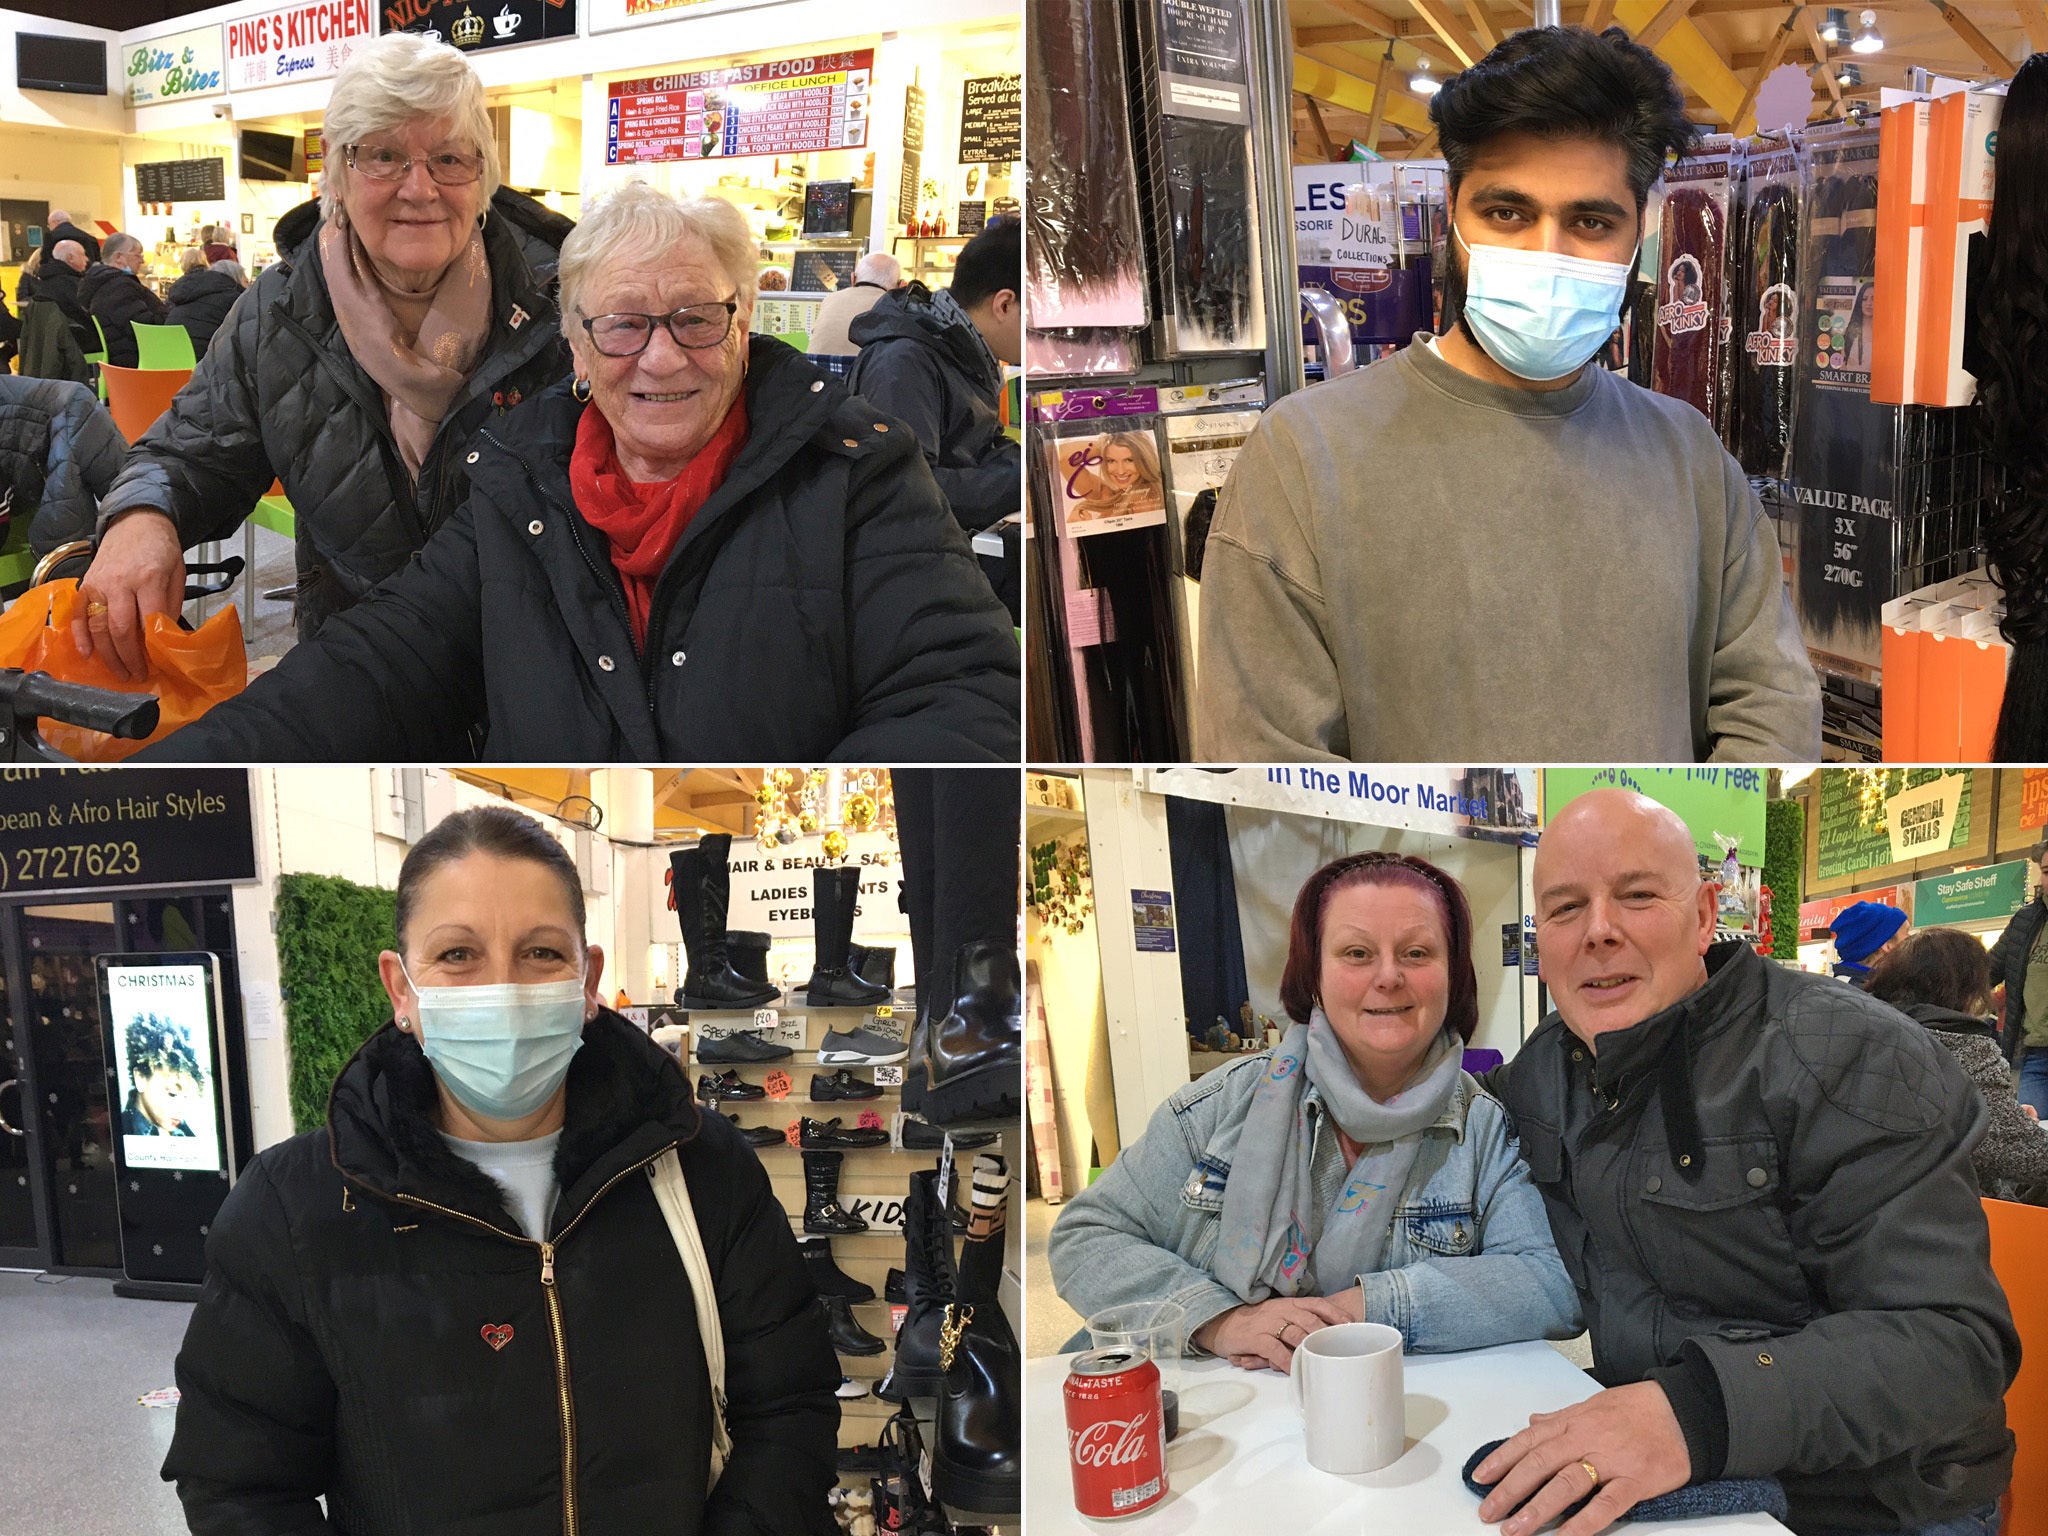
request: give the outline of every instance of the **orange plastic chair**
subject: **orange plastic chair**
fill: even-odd
[[[167,410],[176,394],[191,377],[192,369],[134,369],[102,364],[102,377],[106,384],[108,406],[118,429],[131,446]]]
[[[2007,1420],[2018,1444],[2001,1536],[2048,1536],[2048,1284],[2048,1208],[1985,1198],[1993,1267],[2005,1291],[2022,1343],[2022,1365],[2005,1398]]]

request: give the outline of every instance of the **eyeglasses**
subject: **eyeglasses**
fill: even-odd
[[[738,303],[734,300],[685,306],[665,315],[628,312],[609,313],[581,320],[599,353],[613,357],[637,356],[647,348],[657,325],[664,325],[679,348],[695,350],[717,346],[730,336]]]
[[[415,159],[394,148],[371,145],[350,145],[345,150],[346,162],[352,170],[372,179],[383,181],[400,181],[407,177],[415,163],[425,164],[432,180],[442,185],[461,185],[475,182],[482,176],[485,164],[483,156],[451,152],[441,152]]]

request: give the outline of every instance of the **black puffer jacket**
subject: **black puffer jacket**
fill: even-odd
[[[957,520],[968,530],[982,529],[1020,510],[1022,494],[1020,448],[1003,433],[1000,417],[1001,379],[982,340],[965,320],[949,323],[935,311],[930,293],[919,283],[886,293],[849,325],[849,335],[860,350],[848,382],[855,392],[912,427]]]
[[[82,274],[61,262],[46,260],[43,271],[34,284],[33,299],[53,302],[63,312],[82,351],[88,354],[97,354],[100,349],[99,338],[80,296],[81,283],[99,268],[89,266]]]
[[[202,357],[242,291],[242,286],[225,273],[207,267],[185,273],[168,291],[166,323],[182,325],[190,333],[195,352]]]
[[[2024,1047],[2027,1020],[2025,990],[2031,953],[2048,913],[2048,899],[2038,895],[2013,916],[1989,954],[1994,984],[2004,987],[2004,1009],[1999,1043],[2008,1062],[2017,1065]]]
[[[745,389],[750,435],[725,480],[687,526],[653,596],[648,645],[638,652],[607,542],[575,509],[567,471],[582,410],[563,383],[482,432],[470,456],[473,494],[415,564],[239,695],[148,751],[151,761],[439,761],[472,755],[471,730],[487,725],[484,761],[1016,761],[1020,750],[1018,644],[908,433],[776,340],[753,340]]]
[[[1596,1378],[1608,1386],[1657,1379],[1687,1435],[1695,1478],[1779,1476],[1787,1490],[1794,1525],[1892,1531],[1953,1518],[1998,1500],[2010,1480],[2013,1446],[2001,1399],[2019,1368],[2019,1342],[2004,1293],[1990,1266],[1988,1231],[1970,1158],[1988,1118],[1975,1086],[1926,1029],[1842,982],[1782,968],[1735,941],[1710,949],[1705,987],[1638,1025],[1601,1035],[1596,1059],[1554,1013],[1485,1084],[1508,1105],[1591,1331]]]
[[[829,1532],[839,1369],[788,1221],[756,1156],[720,1116],[701,1115],[674,1060],[609,1011],[589,1024],[568,1076],[567,1119],[555,1162],[561,1190],[547,1247],[523,1237],[495,1182],[448,1150],[434,1126],[434,1075],[413,1038],[389,1025],[368,1040],[334,1086],[328,1126],[262,1152],[232,1190],[207,1239],[207,1279],[176,1364],[182,1398],[163,1476],[176,1482],[192,1530],[202,1536],[278,1536],[317,1532],[434,1536],[766,1536]],[[718,1291],[734,1452],[707,1502],[711,1398],[688,1281],[644,1167],[670,1144],[678,1151]]]
[[[138,366],[138,349],[132,327],[133,323],[163,324],[166,305],[136,276],[120,266],[104,265],[90,268],[79,281],[78,296],[106,339],[107,361],[114,366],[132,368]]]
[[[39,556],[65,542],[90,537],[96,518],[96,500],[111,484],[127,448],[107,411],[85,386],[67,381],[18,377],[0,371],[0,498],[9,499],[12,520],[28,527],[30,544]]]
[[[297,517],[298,631],[302,640],[405,564],[466,499],[470,442],[483,423],[568,373],[568,354],[558,335],[555,306],[538,290],[509,222],[494,215],[482,227],[493,287],[493,325],[482,355],[437,433],[414,486],[390,431],[387,401],[344,344],[322,274],[309,203],[278,222],[277,239],[287,257],[261,273],[232,307],[226,324],[169,411],[138,441],[102,509],[102,524],[129,508],[152,507],[171,514],[186,548],[233,533],[274,479],[280,479]]]

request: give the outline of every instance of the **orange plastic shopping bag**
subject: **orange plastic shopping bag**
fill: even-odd
[[[213,705],[242,691],[249,681],[245,645],[237,611],[229,604],[194,631],[181,630],[172,617],[155,613],[144,620],[144,640],[150,676],[137,682],[118,677],[99,654],[82,658],[73,642],[72,621],[79,604],[76,579],[61,579],[32,588],[0,615],[0,667],[46,672],[59,680],[133,694],[153,693],[160,701],[160,727],[145,741],[130,741],[48,720],[39,723],[39,734],[52,748],[83,763],[119,761],[200,717]]]

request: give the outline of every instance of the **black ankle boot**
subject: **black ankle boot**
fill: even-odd
[[[874,1301],[877,1297],[872,1287],[847,1274],[837,1264],[827,1238],[806,1237],[799,1244],[811,1282],[821,1296],[840,1296],[854,1302]]]
[[[927,1070],[921,1110],[928,1121],[940,1125],[992,1119],[1015,1119],[1021,1102],[1022,1008],[1017,957],[1013,938],[969,942],[960,947],[951,970],[952,985],[937,993],[929,1010],[923,1059]]]
[[[814,934],[816,950],[815,968],[805,988],[805,1004],[814,1007],[866,1007],[889,1001],[890,990],[864,982],[848,969],[848,956],[861,871],[856,867],[814,869]]]
[[[803,1223],[806,1233],[826,1235],[844,1235],[868,1231],[870,1225],[865,1219],[845,1210],[837,1201],[837,1187],[844,1154],[836,1151],[805,1151],[801,1154],[805,1171],[806,1201]]]
[[[992,1299],[976,1303],[957,1302],[948,1306],[941,1326],[941,1363],[944,1373],[933,1434],[933,1493],[942,1505],[980,1515],[1017,1515],[1021,1506],[1021,1359],[1016,1340],[998,1303]]]
[[[682,1005],[692,1010],[737,1010],[763,1007],[780,996],[774,987],[745,978],[732,969],[727,948],[726,918],[729,894],[729,834],[714,834],[703,837],[697,846],[671,854],[672,890],[688,963],[682,991]]]
[[[886,987],[893,996],[895,950],[893,946],[854,946],[849,958],[850,969],[862,980],[874,985]]]
[[[860,1356],[870,1356],[882,1354],[887,1347],[884,1341],[868,1332],[852,1316],[850,1299],[840,1295],[821,1296],[827,1315],[828,1335],[836,1353]]]
[[[956,1300],[956,1277],[949,1217],[937,1191],[938,1172],[924,1169],[913,1174],[905,1208],[906,1265],[904,1289],[908,1311],[896,1337],[895,1357],[887,1383],[895,1401],[936,1396],[945,1378],[941,1360],[941,1332],[947,1307]]]

